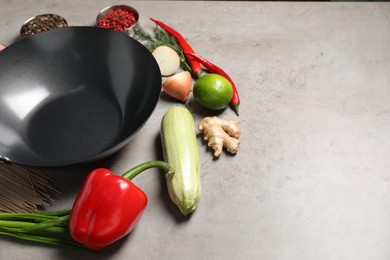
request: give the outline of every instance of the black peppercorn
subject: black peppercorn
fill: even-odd
[[[46,14],[42,15],[39,15],[32,18],[26,21],[22,27],[20,32],[21,38],[25,38],[25,37],[39,33],[45,31],[56,28],[61,28],[68,27],[67,21],[62,17],[58,15],[52,14]]]

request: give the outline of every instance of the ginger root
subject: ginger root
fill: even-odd
[[[214,157],[219,157],[224,147],[231,153],[235,153],[239,150],[240,140],[238,140],[240,134],[240,130],[238,127],[239,122],[237,121],[226,120],[213,116],[215,117],[206,117],[199,123],[198,127],[199,131],[203,133],[204,140],[208,142],[208,147],[212,148],[214,152]]]

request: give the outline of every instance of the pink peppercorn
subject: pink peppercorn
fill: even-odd
[[[118,8],[110,11],[98,21],[98,27],[102,28],[115,30],[120,32],[125,30],[133,25],[137,22],[137,19],[134,13],[128,11],[120,8]]]

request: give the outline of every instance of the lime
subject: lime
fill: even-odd
[[[193,95],[196,101],[204,107],[211,110],[218,110],[223,109],[227,107],[232,97],[233,93],[232,86],[228,80],[222,76],[216,74],[210,73],[212,74],[207,74],[199,78],[195,83],[193,89]]]

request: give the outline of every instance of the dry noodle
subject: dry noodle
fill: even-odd
[[[56,194],[62,194],[62,189],[55,183],[53,179],[47,176],[42,172],[34,169],[26,168],[17,165],[0,163],[0,212],[33,212],[38,211],[41,207],[48,206],[53,200],[51,195]]]

